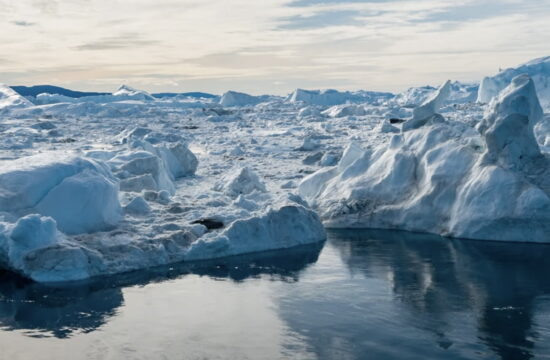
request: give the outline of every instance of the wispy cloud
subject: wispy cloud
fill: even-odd
[[[76,46],[76,50],[107,50],[120,49],[141,47],[155,44],[159,45],[157,41],[143,39],[141,35],[134,33],[124,34],[115,36],[111,36],[92,41]]]
[[[15,20],[17,21],[12,21],[12,25],[13,24],[17,26],[19,26],[26,27],[33,26],[37,23],[31,22],[20,20]]]
[[[399,90],[411,85],[442,82],[450,74],[465,80],[475,80],[486,74],[548,53],[548,34],[550,30],[550,0],[523,1],[519,0],[242,0],[212,0],[208,1],[190,0],[77,0],[71,1],[37,0],[14,1],[0,0],[3,20],[0,24],[0,53],[3,59],[1,81],[19,83],[55,82],[60,85],[74,85],[81,89],[112,90],[121,82],[128,82],[152,91],[173,90],[197,90],[221,92],[229,88],[255,93],[284,93],[297,86],[308,87],[364,88],[384,90]]]

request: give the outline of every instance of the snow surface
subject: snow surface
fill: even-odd
[[[170,96],[155,98],[145,92],[124,86],[114,94],[86,96],[76,99],[44,94],[27,100],[5,87],[0,91],[4,106],[0,111],[0,266],[35,280],[45,282],[75,280],[172,263],[282,248],[320,241],[325,237],[321,221],[328,227],[378,227],[430,232],[451,236],[493,240],[549,242],[549,191],[550,116],[541,110],[536,99],[538,75],[531,80],[522,76],[506,85],[490,104],[474,102],[478,86],[456,82],[447,83],[439,89],[432,87],[414,88],[397,95],[368,91],[298,90],[287,97],[238,95],[234,91],[230,103],[217,97]],[[221,224],[221,228],[206,228],[207,224]],[[543,103],[548,95],[537,94]]]

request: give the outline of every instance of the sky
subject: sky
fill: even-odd
[[[79,90],[112,91],[124,84],[152,92],[171,91],[204,91],[219,94],[229,89],[254,94],[286,94],[297,88],[313,89],[328,88],[355,90],[360,89],[399,92],[411,86],[438,85],[446,80],[479,81],[482,77],[535,58],[550,55],[550,0],[347,0],[4,0],[0,0],[0,83],[11,85],[51,84]]]

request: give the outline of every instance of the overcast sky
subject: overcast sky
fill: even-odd
[[[324,88],[400,91],[410,86],[442,83],[445,79],[479,81],[481,77],[537,57],[550,55],[550,0],[403,0],[399,1],[377,0],[286,0],[0,0],[0,82],[11,85],[52,84],[83,90],[113,91],[122,83],[153,92],[162,91],[205,91],[217,93],[230,89],[257,94],[263,93],[284,94],[297,87],[313,89]]]

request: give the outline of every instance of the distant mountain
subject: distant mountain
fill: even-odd
[[[219,96],[213,94],[201,92],[195,92],[175,93],[171,93],[167,92],[165,93],[157,93],[151,94],[156,98],[166,98],[178,96],[182,96],[185,97],[185,96],[197,98],[216,98]]]
[[[88,92],[76,91],[57,86],[47,85],[37,85],[35,86],[10,86],[14,91],[23,96],[31,96],[35,97],[40,94],[45,93],[62,95],[73,98],[77,98],[91,96],[110,95],[113,93],[107,92]],[[162,93],[155,93],[150,95],[156,98],[167,98],[179,96],[185,97],[204,98],[216,98],[219,96],[213,94],[201,92],[189,92],[179,93],[166,92]]]
[[[35,97],[39,94],[43,93],[56,94],[63,95],[68,97],[77,98],[88,96],[107,95],[111,93],[103,92],[87,92],[75,91],[60,87],[56,86],[48,85],[38,85],[34,86],[11,86],[11,88],[19,94],[23,96],[31,96]]]

